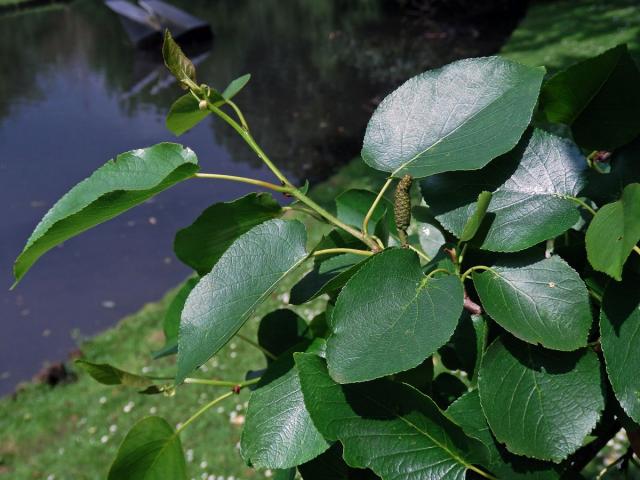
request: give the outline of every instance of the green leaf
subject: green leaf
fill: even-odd
[[[246,422],[241,439],[241,453],[244,460],[255,468],[289,468],[311,460],[328,449],[329,445],[315,427],[305,406],[301,390],[299,376],[293,360],[293,352],[289,352],[271,364],[252,393],[247,411]],[[304,350],[304,344],[296,348]]]
[[[259,225],[240,236],[224,253],[211,272],[204,276],[188,297],[182,314],[179,336],[178,369],[176,383],[180,383],[193,370],[205,362],[232,338],[263,300],[268,297],[284,278],[307,258],[305,228],[300,222],[273,219]]]
[[[498,441],[505,444],[511,453],[559,462],[578,449],[595,426],[604,407],[604,399],[599,359],[593,351],[585,349],[573,352],[558,352],[535,347],[507,336],[493,342],[485,353],[479,376],[479,389],[482,408],[490,427]]]
[[[173,344],[177,344],[181,314],[187,299],[190,293],[197,284],[200,278],[194,277],[187,280],[182,286],[170,304],[165,314],[163,325],[163,329],[165,337],[165,346]]]
[[[575,145],[570,141],[536,129],[529,135],[525,135],[516,149],[492,163],[480,172],[454,172],[431,177],[421,182],[423,197],[438,221],[449,231],[460,239],[467,223],[476,210],[476,198],[484,190],[493,192],[484,221],[472,243],[486,250],[504,252],[520,251],[559,235],[573,226],[580,218],[578,209],[571,197],[576,197],[584,186],[587,167],[586,161]]]
[[[259,326],[257,336],[259,345],[277,357],[302,341],[308,335],[309,327],[301,317],[291,310],[287,309],[282,309],[271,312],[263,317]]]
[[[395,178],[408,174],[418,178],[454,170],[474,170],[483,167],[493,159],[513,148],[530,122],[544,74],[544,68],[532,68],[498,57],[487,57],[457,61],[439,69],[431,70],[410,79],[383,100],[374,113],[368,125],[361,154],[364,161],[373,168],[391,173]]]
[[[387,249],[368,260],[343,288],[337,300],[330,324],[332,332],[327,341],[327,357],[329,370],[333,378],[340,383],[360,382],[407,370],[418,365],[446,342],[454,332],[463,306],[463,287],[458,277],[452,275],[428,278],[423,275],[418,256],[408,249]]]
[[[347,224],[353,226],[359,229],[362,228],[364,219],[377,194],[366,190],[352,189],[342,193],[336,198],[337,218]],[[393,207],[387,199],[383,198],[376,207],[368,224],[368,232],[373,235],[379,222],[386,221],[386,213],[392,211]]]
[[[504,328],[522,340],[556,350],[571,351],[586,346],[589,332],[593,322],[587,289],[577,272],[558,256],[553,257],[535,262],[523,261],[506,262],[480,274],[473,273],[473,281],[483,306],[487,313]]]
[[[605,360],[608,376],[618,401],[628,415],[636,422],[640,422],[640,377],[638,373],[640,366],[640,351],[637,338],[640,333],[640,298],[639,279],[631,276],[629,280],[622,283],[610,283],[604,294],[600,320],[601,345]]]
[[[571,125],[574,138],[579,145],[590,150],[612,150],[629,142],[640,133],[640,118],[637,113],[640,109],[640,92],[638,88],[640,81],[640,71],[627,49],[627,45],[619,45],[597,56],[578,63],[555,75],[545,83],[541,95],[541,103],[549,121]]]
[[[222,255],[237,238],[263,222],[279,217],[283,210],[270,193],[252,193],[231,202],[217,203],[207,208],[195,221],[192,225],[177,232],[174,243],[174,250],[180,260],[194,269],[201,275],[208,273],[218,261]]]
[[[164,41],[162,51],[164,62],[166,66],[183,87],[187,87],[189,83],[196,84],[196,73],[194,65],[189,58],[185,55],[180,47],[172,37],[168,29],[164,32]]]
[[[107,364],[98,364],[81,359],[77,359],[74,363],[87,372],[93,379],[102,384],[107,385],[123,385],[138,388],[145,388],[153,384],[152,380],[144,376],[133,374],[122,370]]]
[[[621,280],[623,267],[628,257],[640,239],[640,183],[635,183],[626,186],[619,201],[608,204],[599,209],[588,228],[586,235],[586,248],[589,261],[593,268],[609,275],[617,280]]]
[[[344,448],[343,456],[347,464],[353,467],[369,468],[383,479],[421,480],[425,478],[437,478],[441,480],[463,480],[467,469],[478,470],[472,466],[482,445],[464,435],[461,429],[448,419],[429,398],[408,385],[383,380],[374,382],[343,385],[335,383],[328,374],[324,361],[317,356],[297,353],[295,357],[305,402],[316,428],[329,440],[340,440]]]
[[[166,118],[166,128],[177,136],[181,135],[195,126],[204,119],[211,113],[208,109],[202,111],[199,107],[199,101],[190,93],[182,96],[173,103]]]
[[[122,153],[98,169],[88,178],[76,185],[55,204],[43,218],[30,236],[24,249],[15,262],[14,273],[17,283],[41,255],[62,242],[79,234],[124,212],[177,183],[191,177],[198,169],[196,156],[191,150],[180,145],[169,143],[161,143],[154,146]]]
[[[308,302],[326,293],[330,293],[338,290],[343,287],[350,278],[361,268],[368,258],[360,255],[352,254],[340,254],[317,263],[313,270],[306,275],[291,289],[290,304],[299,305]]]
[[[446,414],[458,425],[462,428],[467,435],[480,441],[486,448],[486,456],[481,463],[499,478],[518,480],[522,479],[535,480],[551,480],[561,478],[552,463],[544,462],[515,455],[510,453],[496,441],[491,432],[482,411],[479,395],[477,389],[462,395],[446,410]]]
[[[474,213],[469,218],[460,236],[460,240],[465,242],[471,240],[476,234],[485,216],[492,197],[491,192],[483,191],[478,196]]]
[[[486,320],[480,315],[472,315],[464,311],[461,317],[454,333],[449,342],[440,349],[440,355],[442,363],[450,370],[462,370],[466,372],[470,381],[474,384],[476,379],[482,357],[487,345],[488,331],[488,326]]]
[[[136,423],[127,434],[119,448],[117,455],[109,471],[108,480],[120,480],[124,479],[139,480],[160,480],[173,479],[178,480],[187,478],[185,461],[179,437],[165,420],[159,417],[152,416],[144,418]]]
[[[242,90],[250,80],[251,76],[250,74],[246,74],[233,80],[229,84],[222,93],[222,97],[226,100],[230,100]]]
[[[431,258],[435,257],[442,246],[446,243],[446,239],[440,229],[431,223],[419,221],[417,221],[418,238],[420,246],[424,252]]]

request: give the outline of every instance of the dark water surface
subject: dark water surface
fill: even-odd
[[[114,155],[124,151],[176,139],[164,127],[164,116],[172,100],[182,93],[164,71],[158,51],[140,52],[130,46],[116,17],[99,2],[86,0],[49,9],[0,17],[0,265],[0,394],[10,392],[18,382],[30,378],[47,361],[63,360],[79,338],[99,332],[176,285],[189,273],[171,253],[174,231],[188,225],[211,203],[231,200],[251,190],[242,185],[194,180],[177,186],[149,202],[64,244],[45,255],[14,291],[7,291],[12,282],[11,266],[37,222],[61,195]],[[249,86],[237,98],[255,135],[266,151],[295,179],[323,179],[358,152],[365,124],[379,99],[408,76],[461,57],[487,54],[496,50],[503,39],[470,29],[461,31],[434,27],[384,7],[390,2],[297,0],[232,0],[175,2],[210,21],[217,36],[211,45],[194,50],[200,79],[220,88],[236,76],[249,72],[254,76]],[[211,118],[179,139],[198,154],[203,171],[273,179],[229,128]]]

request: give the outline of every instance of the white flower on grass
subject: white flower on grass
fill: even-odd
[[[223,406],[219,406],[218,408],[217,406],[216,412],[220,414],[224,412],[225,410]]]
[[[153,406],[149,409],[149,413],[152,415],[156,414],[157,410],[158,409],[154,406]]]
[[[104,396],[103,396],[99,398],[99,403],[101,404],[105,404],[107,402],[107,398]]]
[[[203,469],[207,468],[208,464],[206,461],[202,461],[200,464],[200,468]]]
[[[266,469],[264,473],[265,477],[270,478],[272,475],[272,471],[270,469]]]
[[[113,424],[111,426],[110,424],[109,431],[110,433],[114,433],[116,432],[118,427],[116,426],[118,425]]]
[[[188,449],[186,452],[186,458],[187,462],[191,463],[192,462],[194,457],[194,453],[193,449]]]
[[[104,435],[100,438],[100,442],[103,444],[107,443],[107,442],[109,439],[110,438],[106,435]]]
[[[136,404],[132,401],[129,401],[123,408],[123,412],[126,413],[127,413],[131,412],[135,405]]]
[[[232,358],[236,358],[237,356],[237,352],[233,351],[230,352],[230,357]]]

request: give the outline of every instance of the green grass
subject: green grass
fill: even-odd
[[[187,419],[199,406],[225,391],[219,388],[191,385],[180,388],[173,397],[140,395],[129,389],[99,385],[82,372],[78,372],[77,382],[53,388],[41,385],[28,385],[14,397],[0,399],[0,478],[23,479],[99,479],[104,477],[125,433],[136,420],[151,414],[163,416],[174,425]],[[544,64],[556,70],[622,42],[630,42],[635,51],[640,51],[640,9],[633,8],[635,0],[599,1],[540,2],[533,5],[527,17],[504,48],[504,54],[521,62],[536,65]],[[247,479],[265,477],[265,472],[256,472],[244,466],[237,448],[241,431],[237,419],[243,415],[249,392],[243,392],[206,413],[182,434],[184,449],[187,453],[190,478],[202,478],[203,474]],[[115,327],[81,345],[86,358],[92,361],[111,363],[127,370],[161,376],[173,372],[172,360],[152,361],[149,354],[163,344],[161,329],[163,315],[172,293],[161,301],[147,305],[138,313],[124,319]],[[233,340],[207,365],[203,374],[217,379],[240,380],[247,370],[260,368],[266,364],[260,352],[238,340]],[[347,188],[378,188],[385,177],[355,160],[328,181],[313,190],[314,197],[324,205],[331,205],[336,195]],[[283,305],[282,298],[286,285],[259,308],[242,332],[254,337],[259,317]],[[315,314],[314,307],[298,310],[308,320]],[[13,0],[0,0],[1,6]]]

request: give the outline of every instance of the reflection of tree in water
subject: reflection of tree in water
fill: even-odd
[[[318,179],[327,176],[337,164],[343,163],[358,152],[366,122],[381,97],[409,76],[460,57],[491,53],[497,49],[504,34],[483,39],[482,32],[472,35],[415,21],[395,0],[361,1],[331,0],[234,0],[215,2],[203,0],[181,0],[174,3],[210,21],[216,35],[212,47],[188,52],[202,59],[198,69],[200,79],[220,87],[241,74],[252,73],[253,81],[236,99],[244,111],[255,135],[268,153],[295,176]],[[0,94],[2,98],[35,100],[46,95],[46,86],[37,80],[50,69],[70,69],[80,75],[98,75],[110,94],[117,98],[125,114],[132,115],[140,109],[154,109],[161,115],[180,93],[163,68],[159,51],[137,51],[130,46],[116,16],[99,2],[85,1],[67,7],[0,20],[3,40],[0,44]],[[231,129],[220,122],[210,121],[218,142],[225,145],[235,159],[257,165],[258,161]],[[0,117],[8,115],[8,103],[0,103]]]

